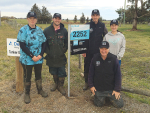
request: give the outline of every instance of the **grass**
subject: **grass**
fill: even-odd
[[[122,73],[122,85],[137,89],[142,89],[148,92],[150,91],[150,83],[149,85],[150,77],[150,43],[150,33],[149,31],[150,27],[146,24],[144,24],[138,25],[138,31],[129,31],[132,27],[131,23],[126,25],[121,25],[123,26],[119,27],[119,31],[123,32],[124,35],[126,39],[126,50],[123,58],[122,59],[121,69]],[[0,26],[0,39],[1,37],[0,44],[1,51],[0,64],[1,62],[0,69],[0,81],[8,79],[10,80],[15,79],[15,57],[11,57],[7,56],[6,51],[6,38],[16,38],[17,36],[17,31],[16,31],[3,22],[2,21],[2,26]],[[78,55],[75,55],[71,56],[71,88],[73,88],[79,90],[79,86],[80,88],[84,83],[83,77],[82,79],[79,73],[83,72],[83,61],[82,64],[82,69],[78,69]],[[150,97],[143,96],[124,92],[126,95],[139,101],[150,105]],[[48,67],[44,64],[46,64],[44,60],[42,73],[43,77],[43,80],[46,80],[50,78],[49,76]],[[27,24],[27,21],[22,19],[22,20],[17,19],[17,22],[21,24]],[[49,25],[39,24],[37,25],[43,29],[44,29]],[[107,28],[109,32],[110,30],[109,21],[106,25]],[[68,28],[68,24],[64,24],[66,28]],[[65,82],[65,87],[67,87],[67,82]],[[32,77],[32,80],[34,80],[34,77]]]

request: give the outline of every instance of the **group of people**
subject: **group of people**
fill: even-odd
[[[118,21],[113,19],[110,23],[111,32],[108,32],[105,24],[99,21],[100,13],[98,9],[94,9],[91,14],[91,20],[88,24],[90,25],[90,33],[89,42],[87,48],[87,52],[82,54],[84,58],[84,72],[85,84],[82,90],[90,89],[94,96],[94,104],[97,106],[103,106],[105,102],[105,97],[109,98],[113,105],[118,108],[123,107],[123,101],[120,93],[121,89],[121,73],[120,69],[121,63],[121,58],[123,57],[125,50],[125,45],[126,43],[124,35],[118,30]],[[68,33],[65,27],[61,22],[61,14],[57,13],[53,14],[53,20],[52,24],[43,31],[36,25],[37,21],[37,15],[33,12],[28,12],[27,17],[28,25],[23,26],[18,33],[17,40],[20,44],[20,57],[19,61],[21,62],[24,72],[24,85],[25,89],[24,102],[27,104],[31,102],[30,95],[32,68],[34,67],[35,76],[35,80],[38,93],[43,97],[48,97],[48,94],[42,90],[42,81],[41,74],[43,59],[46,59],[46,64],[49,68],[49,72],[53,77],[54,83],[50,90],[54,92],[57,88],[62,95],[66,95],[66,91],[63,87],[66,75],[65,67],[67,60],[65,54],[68,48]],[[45,52],[47,56],[43,57],[43,55]]]

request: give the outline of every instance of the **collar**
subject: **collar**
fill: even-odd
[[[35,29],[36,29],[36,25],[35,24],[35,28],[31,28],[29,25],[28,23],[28,25],[30,30]]]

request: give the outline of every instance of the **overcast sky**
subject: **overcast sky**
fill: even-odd
[[[62,18],[64,19],[68,18],[69,19],[73,19],[76,14],[77,16],[78,20],[81,17],[82,13],[83,12],[86,18],[88,16],[90,19],[91,11],[94,9],[99,9],[100,13],[100,14],[104,20],[105,19],[110,20],[118,18],[119,15],[114,11],[120,8],[125,6],[124,5],[125,0],[0,0],[0,6],[1,16],[14,16],[18,18],[25,18],[28,12],[29,11],[30,11],[32,6],[36,3],[41,10],[44,5],[52,15],[55,13],[60,13],[62,14]]]

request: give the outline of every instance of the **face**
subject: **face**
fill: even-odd
[[[110,27],[112,32],[116,32],[118,29],[118,25],[114,24],[113,23]]]
[[[58,17],[52,19],[54,24],[57,26],[59,26],[61,22],[61,19]]]
[[[29,17],[31,18],[27,18],[28,24],[32,26],[33,26],[37,23],[37,19],[33,17]]]
[[[98,22],[98,21],[100,17],[100,15],[94,14],[95,15],[91,15],[91,17],[93,21],[94,22]]]
[[[102,57],[106,57],[109,52],[109,49],[105,48],[100,48],[100,52]]]

